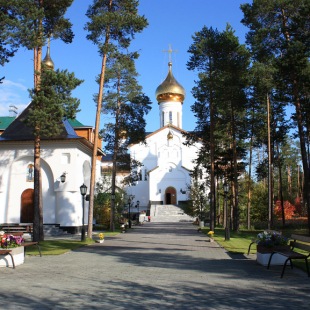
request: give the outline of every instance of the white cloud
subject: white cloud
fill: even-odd
[[[0,84],[0,116],[8,116],[9,112],[10,106],[15,106],[17,109],[17,113],[21,113],[29,103],[30,100],[27,88],[25,85],[8,80],[4,80],[2,84]]]

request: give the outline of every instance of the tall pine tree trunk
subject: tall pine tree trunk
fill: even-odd
[[[44,241],[43,218],[43,212],[42,189],[41,164],[40,157],[40,141],[41,143],[40,134],[40,127],[36,126],[35,130],[34,153],[34,208],[33,231],[33,241]],[[34,49],[34,78],[35,88],[37,92],[40,87],[41,71],[42,51],[42,47],[38,47]]]
[[[92,239],[93,225],[93,218],[94,196],[95,191],[96,171],[97,158],[98,144],[99,134],[100,120],[102,104],[103,93],[104,89],[104,84],[105,72],[107,57],[107,53],[104,53],[102,60],[101,71],[99,83],[99,91],[97,103],[96,115],[95,124],[93,148],[91,163],[91,169],[90,188],[89,197],[90,197],[89,201],[88,220],[88,228],[87,237]],[[105,38],[105,42],[104,44],[106,48],[109,43],[109,32],[108,30]],[[111,201],[112,204],[116,202],[113,198]],[[115,194],[115,192],[112,192],[112,195]],[[112,0],[111,0],[110,5],[112,4]]]
[[[282,222],[283,228],[285,225],[285,218],[284,201],[283,197],[282,176],[282,168],[280,154],[279,148],[279,144],[277,142],[277,152],[278,162],[279,180],[279,193],[281,206]]]
[[[238,170],[237,163],[238,165],[237,150],[236,131],[235,120],[235,116],[233,106],[231,103],[231,118],[232,138],[232,143],[233,159],[232,164],[233,162],[233,182],[232,191],[233,195],[232,199],[233,205],[233,230],[238,232],[239,228],[239,218],[238,197]]]
[[[210,100],[210,157],[211,169],[210,182],[211,180],[210,189],[211,194],[210,199],[210,230],[214,232],[214,220],[215,216],[214,212],[216,204],[215,197],[215,149],[214,132],[215,128],[214,121],[214,109],[212,100]]]
[[[248,175],[247,194],[247,229],[250,229],[251,227],[251,187],[251,183],[252,165],[253,147],[253,135],[251,134],[250,142],[249,157],[249,170]]]
[[[271,112],[270,111],[270,98],[268,93],[267,95],[267,122],[268,142],[268,229],[271,229],[273,226],[273,194],[272,177],[273,171],[272,167],[272,163],[271,140],[271,135],[270,116]]]

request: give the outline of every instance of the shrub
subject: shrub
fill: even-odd
[[[295,206],[288,201],[286,201],[288,200],[284,201],[284,209],[285,219],[291,219],[295,214],[296,210]],[[277,200],[274,209],[274,213],[278,218],[282,218],[282,212],[281,201],[279,200]]]

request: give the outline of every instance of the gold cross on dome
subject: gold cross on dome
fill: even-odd
[[[172,50],[171,44],[169,44],[168,50],[164,50],[162,51],[168,53],[169,57],[169,62],[172,62],[172,58],[171,60],[172,57],[172,53],[174,52],[175,53],[179,52],[176,50]]]

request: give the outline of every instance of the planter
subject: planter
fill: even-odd
[[[96,240],[97,243],[104,243],[104,239],[100,240]]]
[[[271,253],[275,250],[287,250],[291,248],[288,246],[278,246],[271,248],[266,247],[258,245],[257,246],[257,260],[256,258],[257,263],[267,267]],[[273,255],[272,260],[270,265],[283,265],[287,257],[284,256],[280,254],[277,253]]]
[[[11,254],[13,255],[15,266],[16,266],[20,265],[24,263],[24,248],[23,246],[19,246],[19,247],[9,249],[12,250]],[[0,257],[0,267],[13,267],[12,260],[10,255],[0,256]]]

